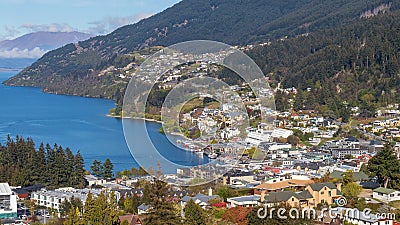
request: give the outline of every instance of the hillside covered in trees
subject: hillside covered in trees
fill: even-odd
[[[124,54],[150,46],[164,46],[188,40],[205,39],[219,41],[234,45],[244,45],[264,42],[281,38],[286,36],[290,37],[323,29],[339,27],[353,23],[363,15],[370,15],[370,11],[387,4],[391,11],[399,8],[399,1],[375,0],[353,0],[349,1],[337,0],[332,1],[300,0],[281,1],[267,0],[211,0],[207,1],[183,0],[183,1],[162,12],[135,24],[122,27],[105,36],[100,36],[75,44],[70,44],[48,53],[14,77],[4,83],[8,85],[37,86],[48,92],[62,94],[121,99],[125,83],[116,82],[114,76],[98,76],[99,72],[103,69],[113,65],[117,66]]]
[[[45,145],[42,143],[37,150],[33,141],[31,138],[26,139],[17,136],[15,140],[9,137],[4,146],[0,145],[0,182],[7,182],[14,186],[25,186],[37,184],[42,184],[51,187],[63,187],[67,186],[78,187],[82,187],[85,185],[84,174],[84,161],[79,151],[74,155],[69,148],[64,148],[55,144],[53,147],[48,144]]]
[[[400,10],[371,18],[363,19],[346,26],[315,32],[308,35],[275,42],[268,46],[257,47],[248,53],[262,69],[264,73],[276,84],[280,83],[285,87],[297,87],[300,91],[296,97],[294,108],[297,110],[302,109],[314,109],[324,105],[324,110],[329,110],[336,115],[342,115],[345,106],[359,106],[365,111],[373,111],[376,107],[393,103],[400,102],[400,96],[398,88],[400,84]],[[284,104],[276,107],[286,108]]]

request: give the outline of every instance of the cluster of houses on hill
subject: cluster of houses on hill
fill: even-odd
[[[359,171],[357,165],[327,165],[323,163],[312,163],[317,167],[307,170],[307,165],[297,164],[291,169],[280,166],[273,166],[261,165],[260,172],[245,169],[251,164],[244,164],[243,167],[226,174],[220,181],[233,189],[247,187],[250,193],[241,196],[227,198],[225,202],[223,198],[213,193],[211,187],[206,194],[198,193],[190,193],[185,190],[177,188],[170,190],[168,199],[177,203],[183,208],[190,199],[203,208],[220,207],[230,208],[235,207],[252,207],[261,206],[274,207],[284,204],[288,206],[315,210],[316,215],[321,212],[316,209],[322,206],[333,205],[345,206],[338,203],[343,198],[342,191],[342,186],[340,182],[334,184],[330,182],[316,183],[317,173],[325,174],[329,171],[329,176],[340,181],[345,171],[353,170],[353,179],[360,185],[375,183],[364,173]],[[16,207],[17,199],[29,198],[35,200],[38,205],[59,211],[62,202],[72,197],[77,198],[84,202],[89,191],[95,196],[102,191],[114,191],[117,201],[123,196],[129,195],[144,196],[144,189],[133,187],[135,183],[143,179],[151,181],[151,177],[143,177],[132,179],[105,180],[87,174],[86,179],[91,186],[83,189],[67,188],[61,188],[53,190],[48,190],[42,186],[37,186],[25,189],[21,188],[11,188],[6,184],[0,184],[0,218],[16,217]],[[326,219],[321,219],[320,224],[332,224],[336,221],[346,221],[357,224],[371,224],[375,225],[388,224],[396,224],[392,218],[382,218],[374,214],[368,218],[339,214],[326,223]],[[386,203],[400,200],[400,191],[383,188],[378,186],[373,187],[372,198]],[[126,215],[120,217],[120,222],[127,220],[129,224],[142,224],[141,215],[148,213],[152,206],[143,204],[137,208],[138,215]]]

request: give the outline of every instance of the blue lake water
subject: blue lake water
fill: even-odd
[[[84,158],[87,169],[94,159],[103,161],[109,157],[113,163],[115,171],[120,171],[124,169],[128,169],[139,166],[132,156],[127,146],[124,138],[121,119],[107,117],[106,115],[111,108],[115,107],[114,101],[109,100],[58,95],[43,93],[39,88],[23,87],[8,87],[0,84],[0,100],[2,106],[0,116],[0,142],[3,143],[6,139],[8,134],[12,136],[19,135],[26,137],[32,137],[38,147],[40,142],[48,143],[52,145],[56,143],[65,147],[70,147],[73,152],[80,151]],[[161,125],[153,122],[146,122],[148,133],[154,144],[163,156],[176,163],[183,165],[195,165],[207,162],[207,158],[199,156],[195,154],[178,148],[171,144],[166,137],[158,132]],[[0,83],[10,77],[16,73],[4,72],[0,72]],[[135,124],[139,122],[132,120],[130,129],[135,129]],[[166,172],[175,173],[167,168],[162,168]]]

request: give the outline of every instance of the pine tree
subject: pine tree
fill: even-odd
[[[114,167],[110,159],[107,158],[104,163],[102,169],[103,167],[103,172],[102,174],[104,178],[112,178],[113,176],[113,171]]]
[[[206,216],[204,210],[191,199],[187,202],[187,203],[184,210],[185,214],[185,224],[190,225],[201,225],[206,224]]]
[[[71,178],[73,186],[79,187],[81,188],[85,186],[85,182],[84,175],[85,171],[84,166],[84,160],[80,153],[80,151],[78,151],[75,156],[74,159],[73,166],[73,170],[71,176]]]
[[[162,181],[154,179],[153,183],[151,186],[151,191],[149,192],[151,203],[150,202],[151,209],[147,216],[144,220],[144,224],[159,225],[173,225],[182,224],[180,217],[176,214],[178,214],[172,202],[166,201],[167,193],[167,184]]]
[[[102,176],[103,174],[103,170],[101,162],[97,160],[94,160],[91,167],[90,168],[92,174],[96,176]]]
[[[93,199],[93,195],[89,190],[89,192],[86,199],[84,207],[84,211],[83,218],[86,224],[90,224],[94,225],[94,216],[95,204],[95,200]]]
[[[400,177],[400,162],[394,154],[393,150],[389,147],[387,146],[382,150],[375,155],[368,163],[368,168],[372,175],[377,176],[379,180],[384,186],[385,188],[391,185],[390,181],[395,181],[399,179]]]

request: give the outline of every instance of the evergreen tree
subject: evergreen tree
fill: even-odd
[[[375,155],[368,163],[368,169],[371,173],[373,175],[377,176],[379,180],[384,186],[386,188],[391,185],[390,181],[394,182],[400,178],[400,162],[395,155],[392,149],[388,146],[386,146],[386,147]]]
[[[85,225],[84,221],[80,219],[80,212],[78,208],[71,208],[68,214],[66,221],[65,220],[64,225]]]
[[[174,206],[172,202],[166,201],[167,189],[167,184],[162,181],[154,179],[153,183],[151,186],[151,190],[149,193],[149,197],[151,201],[150,205],[151,207],[150,211],[144,220],[144,224],[159,225],[176,225],[181,224],[181,218],[177,215],[178,213]]]
[[[96,160],[94,160],[91,167],[90,168],[92,174],[96,176],[102,176],[103,174],[103,170],[102,166],[103,167],[100,161]]]
[[[104,163],[102,169],[103,167],[103,174],[102,174],[104,178],[112,178],[113,176],[113,171],[114,167],[110,159],[108,158],[107,158]]]
[[[185,224],[190,225],[201,225],[206,224],[206,216],[204,210],[191,199],[187,202],[187,203],[184,210],[185,218]]]
[[[85,171],[84,166],[84,160],[80,153],[80,151],[78,151],[74,157],[72,174],[71,175],[72,185],[75,186],[83,188],[85,185],[85,180],[84,175]]]
[[[86,199],[84,207],[84,211],[83,218],[85,222],[85,223],[94,225],[94,218],[95,202],[93,196],[93,195],[89,190],[89,192]]]

